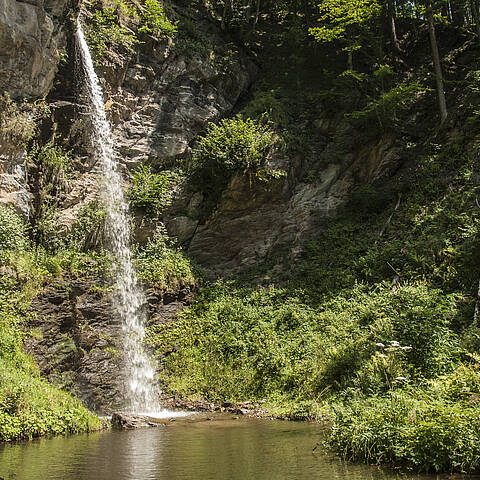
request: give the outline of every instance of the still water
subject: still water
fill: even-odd
[[[372,467],[346,464],[326,453],[321,445],[322,437],[321,428],[315,424],[248,419],[220,418],[209,421],[204,419],[178,420],[156,428],[121,432],[106,431],[93,434],[43,439],[22,443],[0,445],[0,477],[6,480],[161,480],[293,480],[297,479],[348,480],[433,479],[437,477],[401,476]]]

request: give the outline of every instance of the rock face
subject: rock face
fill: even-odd
[[[100,278],[93,277],[86,280],[68,279],[50,284],[46,290],[33,301],[32,310],[36,313],[30,320],[28,327],[32,334],[26,341],[26,350],[33,355],[43,375],[55,384],[73,391],[91,408],[99,412],[108,413],[123,407],[124,390],[126,381],[121,374],[123,366],[122,346],[123,342],[122,327],[117,320],[110,301],[110,282]],[[149,291],[148,296],[151,323],[163,323],[171,321],[189,298],[189,292],[179,292],[178,294]]]
[[[349,198],[350,193],[357,184],[374,183],[398,165],[401,153],[392,138],[382,138],[379,142],[367,146],[355,154],[345,154],[340,161],[328,163],[328,147],[324,145],[313,151],[307,158],[299,159],[289,158],[278,161],[273,167],[288,171],[288,177],[267,183],[254,181],[244,176],[237,176],[232,179],[213,215],[202,225],[196,226],[189,240],[185,229],[177,236],[182,243],[189,245],[188,252],[199,264],[206,268],[211,277],[232,277],[267,260],[280,268],[280,264],[292,264],[298,260],[306,243],[314,234],[318,233],[327,222]],[[177,221],[175,216],[167,225],[171,232],[171,223]],[[308,178],[308,172],[314,172],[313,178]],[[188,225],[188,217],[181,222]]]
[[[66,31],[67,19],[77,7],[78,0],[0,0],[0,95],[6,93],[15,99],[35,99],[45,97],[51,90],[61,57],[60,52],[66,49]],[[14,206],[19,213],[28,218],[31,213],[32,196],[28,184],[25,149],[10,144],[3,136],[0,141],[0,203]]]
[[[121,359],[118,349],[118,339],[121,328],[114,316],[105,285],[98,278],[87,281],[69,280],[52,284],[45,292],[34,300],[32,307],[36,314],[28,326],[33,330],[33,336],[26,341],[26,350],[34,356],[42,374],[55,384],[75,391],[89,407],[99,411],[107,412],[119,407],[119,403],[123,386],[118,372],[121,367]]]
[[[19,214],[26,218],[30,217],[31,209],[31,202],[32,196],[28,189],[27,181],[26,154],[23,149],[14,153],[4,151],[6,150],[0,146],[0,203],[7,205],[13,206]]]
[[[217,120],[230,112],[243,92],[250,86],[255,74],[255,66],[241,55],[228,71],[223,71],[199,55],[188,58],[173,51],[169,53],[167,44],[162,54],[155,57],[142,56],[144,63],[125,63],[114,68],[115,77],[125,79],[111,90],[111,113],[115,125],[114,132],[117,150],[124,162],[130,166],[146,161],[161,164],[185,154],[195,136],[204,130],[208,122]],[[107,80],[114,73],[106,71],[105,76]]]
[[[70,0],[30,0],[26,1],[14,0],[0,0],[0,70],[2,74],[0,80],[0,91],[5,91],[15,98],[36,98],[46,96],[52,87],[60,58],[60,51],[65,49],[65,22],[68,12],[75,7],[78,1]]]

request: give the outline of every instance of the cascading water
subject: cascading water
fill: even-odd
[[[124,335],[124,345],[126,365],[124,373],[128,383],[126,387],[126,399],[130,410],[137,413],[158,412],[158,392],[154,384],[154,368],[142,346],[145,336],[146,317],[144,307],[146,300],[138,281],[132,263],[132,255],[130,247],[130,222],[127,203],[122,190],[122,181],[114,151],[111,130],[106,115],[102,89],[94,69],[92,58],[79,20],[77,20],[76,42],[79,48],[80,57],[85,73],[93,127],[93,141],[96,155],[103,177],[102,199],[106,212],[106,236],[116,260],[115,273],[117,281],[113,302],[120,318]]]

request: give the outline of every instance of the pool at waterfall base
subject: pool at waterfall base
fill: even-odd
[[[198,480],[290,480],[297,479],[348,480],[436,479],[441,477],[433,476],[401,475],[372,466],[356,465],[341,461],[324,448],[325,432],[321,424],[260,419],[229,415],[199,414],[183,418],[173,418],[155,428],[124,431],[109,430],[91,434],[39,439],[28,442],[13,443],[0,445],[0,477],[6,480]]]

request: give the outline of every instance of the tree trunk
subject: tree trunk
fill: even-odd
[[[480,280],[479,282],[477,292],[477,296],[475,306],[473,321],[473,325],[477,327],[478,325],[478,321],[480,313]]]
[[[445,97],[443,78],[438,47],[435,32],[434,20],[432,6],[430,4],[427,10],[427,16],[429,29],[429,33],[432,52],[433,60],[435,68],[435,73],[439,106],[441,118],[441,124],[444,123],[448,115]]]
[[[396,16],[394,0],[387,0],[387,15],[389,26],[390,33],[392,42],[394,47],[397,51],[401,51],[400,45],[398,40],[396,28]]]
[[[352,50],[349,49],[347,53],[347,62],[348,70],[353,71],[353,54]]]
[[[479,43],[480,41],[480,26],[479,11],[479,7],[478,0],[472,0],[471,3],[471,7],[472,15],[475,26],[475,27]]]

